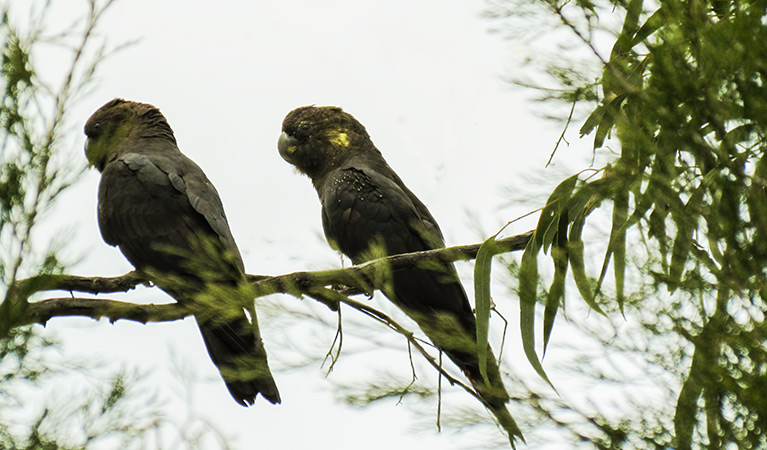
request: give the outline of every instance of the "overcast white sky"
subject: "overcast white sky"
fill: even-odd
[[[119,0],[107,14],[99,29],[111,46],[137,39],[137,43],[113,55],[99,69],[97,87],[72,111],[79,120],[73,132],[72,158],[83,158],[81,126],[93,111],[115,96],[159,106],[174,129],[181,150],[200,165],[218,189],[249,273],[278,274],[299,270],[338,267],[339,259],[322,238],[318,200],[308,178],[302,177],[280,158],[275,146],[282,119],[294,107],[310,104],[342,106],[366,126],[378,148],[408,185],[427,205],[440,223],[449,245],[474,243],[531,209],[530,205],[509,205],[510,193],[541,192],[528,178],[546,179],[544,166],[561,130],[538,116],[528,94],[502,81],[521,65],[521,51],[488,30],[495,24],[479,16],[487,4],[481,0],[460,2],[393,0],[387,2],[284,0],[208,2],[188,1]],[[427,404],[416,427],[414,409],[388,401],[363,409],[351,409],[336,401],[333,381],[360,378],[378,370],[371,358],[346,356],[327,380],[318,363],[302,371],[276,371],[284,404],[275,407],[260,399],[254,407],[243,409],[231,399],[208,357],[192,320],[143,326],[131,323],[111,324],[84,319],[55,319],[47,326],[63,340],[65,355],[100,358],[106,367],[136,366],[153,373],[148,387],[162,393],[179,423],[198,415],[209,420],[240,448],[384,449],[399,448],[476,448],[495,431],[490,427],[456,431],[448,425],[440,435],[433,426],[436,403]],[[113,276],[132,270],[119,251],[102,243],[96,221],[96,195],[99,176],[94,169],[64,196],[54,212],[56,226],[73,230],[65,255],[82,258],[70,270],[75,274]],[[308,327],[306,332],[262,320],[264,339],[274,365],[280,367],[280,352],[292,338],[311,339],[313,357],[321,358],[333,339],[333,330]],[[199,381],[193,385],[190,412],[177,397],[185,394],[174,376],[174,362],[188,368]],[[515,325],[516,299],[501,291],[495,297]],[[159,292],[143,290],[128,297],[136,302],[163,301]],[[85,10],[85,2],[70,0],[53,6],[69,8],[62,16]],[[345,345],[360,346],[367,337],[348,331]],[[299,310],[309,302],[281,296],[275,299]],[[401,345],[396,362],[407,375],[406,349]],[[528,230],[533,220],[513,225],[507,235]],[[507,353],[519,354],[522,349],[511,340]],[[471,266],[463,263],[460,272],[470,274]],[[520,364],[503,370],[530,370]],[[552,171],[552,185],[563,174]],[[579,157],[589,156],[586,142]],[[469,292],[471,277],[464,279]]]

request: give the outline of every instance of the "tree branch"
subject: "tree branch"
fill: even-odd
[[[151,286],[151,282],[144,276],[135,271],[116,277],[90,277],[62,274],[43,274],[18,281],[17,286],[19,295],[29,296],[34,293],[51,290],[72,291],[83,292],[95,294],[103,293],[126,292],[141,284]]]
[[[377,275],[384,269],[392,271],[404,270],[427,261],[449,262],[475,259],[481,243],[391,256],[342,269],[308,272],[296,272],[277,276],[247,275],[254,289],[256,298],[278,293],[284,293],[300,298],[306,295],[336,311],[340,302],[344,303],[387,324],[392,328],[404,335],[401,328],[383,313],[348,299],[349,295],[364,293],[370,294],[382,284],[383,280]],[[22,318],[11,326],[27,325],[37,323],[44,324],[52,318],[62,316],[83,316],[98,319],[106,316],[112,322],[122,319],[137,321],[142,323],[178,320],[192,314],[192,307],[173,304],[137,304],[109,299],[73,298],[52,298],[27,304]],[[134,271],[118,277],[87,277],[70,275],[44,274],[18,281],[14,290],[15,297],[26,299],[34,293],[53,290],[97,294],[129,291],[140,284],[151,285],[147,277]],[[523,249],[532,236],[532,231],[497,241],[497,253],[504,253]],[[423,354],[424,350],[409,338],[410,342]]]
[[[77,316],[90,317],[94,319],[107,318],[113,323],[121,319],[135,321],[146,324],[148,322],[162,322],[179,320],[192,314],[192,309],[178,303],[160,304],[137,304],[109,299],[105,299],[64,297],[65,298],[52,298],[29,304],[26,313],[27,324],[37,323],[44,324],[53,317]]]

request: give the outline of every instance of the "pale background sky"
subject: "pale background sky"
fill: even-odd
[[[488,31],[498,24],[480,16],[488,4],[480,0],[460,2],[393,0],[388,2],[287,0],[202,2],[182,1],[119,0],[107,13],[98,30],[111,46],[138,39],[137,43],[112,55],[98,70],[98,85],[73,109],[72,158],[84,158],[82,126],[91,113],[114,96],[156,105],[169,120],[182,151],[198,163],[218,189],[249,273],[268,274],[337,267],[340,260],[322,238],[319,203],[310,182],[281,159],[275,146],[283,117],[293,108],[309,104],[341,106],[361,121],[392,167],[429,208],[440,224],[449,245],[476,243],[534,207],[509,203],[529,192],[538,195],[588,162],[589,142],[573,141],[574,147],[559,150],[578,162],[571,171],[543,168],[562,129],[542,118],[530,94],[503,81],[520,69],[526,50]],[[175,422],[182,425],[190,417],[204,417],[232,441],[234,448],[296,449],[482,448],[483,440],[503,438],[492,426],[459,431],[447,425],[439,435],[434,426],[435,400],[418,410],[389,400],[368,408],[352,409],[337,401],[333,383],[368,376],[387,363],[347,354],[327,380],[318,362],[305,370],[275,372],[284,403],[274,407],[261,398],[248,410],[233,402],[207,355],[192,319],[146,326],[129,322],[110,323],[79,318],[52,320],[47,327],[63,341],[64,356],[102,360],[105,371],[134,366],[151,375],[140,385],[160,393]],[[46,229],[69,230],[64,254],[77,261],[69,272],[82,275],[115,276],[132,269],[119,251],[102,242],[96,220],[97,171],[93,170],[61,198]],[[262,332],[274,368],[281,367],[280,353],[286,342],[301,338],[320,360],[332,341],[334,329],[282,327],[282,321],[271,324],[261,316]],[[507,354],[518,355],[517,300],[497,284],[494,298],[511,323]],[[85,10],[85,1],[54,1],[53,23],[61,23]],[[335,316],[288,296],[274,298],[296,310],[317,311],[330,322]],[[406,377],[409,371],[404,345],[395,337],[398,350],[392,364]],[[139,302],[164,301],[159,291],[142,290],[126,298]],[[175,373],[179,364],[194,375],[191,392],[184,391]],[[349,349],[362,346],[366,335],[350,330],[344,340]],[[535,377],[523,359],[513,355],[514,366],[502,368]],[[534,226],[534,218],[512,225],[505,235],[523,232]],[[471,292],[471,264],[459,264],[467,291]],[[45,61],[35,61],[48,70],[57,70]],[[98,383],[97,373],[84,382]],[[432,372],[420,372],[433,381]]]

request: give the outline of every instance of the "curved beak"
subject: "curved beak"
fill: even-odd
[[[293,137],[284,132],[279,135],[277,146],[280,154],[285,161],[290,162],[292,155],[296,150],[297,140]]]
[[[96,164],[94,160],[94,156],[92,154],[93,150],[92,148],[93,142],[91,138],[86,137],[84,145],[84,151],[86,158],[88,162],[88,167],[96,167]]]

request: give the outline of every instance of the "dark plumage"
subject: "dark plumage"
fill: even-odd
[[[336,107],[319,107],[309,106],[295,109],[286,116],[278,145],[281,156],[311,178],[322,205],[322,221],[326,236],[332,246],[347,255],[357,265],[378,256],[406,253],[444,247],[444,239],[436,222],[426,207],[405,185],[399,177],[388,165],[362,125],[349,114]],[[506,408],[509,397],[503,385],[498,367],[490,349],[487,368],[489,384],[481,377],[476,348],[476,321],[453,264],[436,264],[394,272],[390,284],[383,289],[384,294],[415,320],[435,345],[444,351],[464,372],[488,407],[509,434],[512,445],[515,437],[522,438],[521,432]]]
[[[116,99],[107,103],[91,116],[85,126],[87,159],[102,173],[99,189],[98,219],[104,242],[118,247],[136,269],[147,274],[153,282],[180,302],[192,306],[210,357],[221,373],[231,394],[237,402],[245,406],[252,404],[259,393],[272,403],[280,403],[280,396],[269,369],[252,302],[247,292],[243,263],[228,224],[218,193],[199,167],[179,151],[172,129],[160,111],[151,105]],[[251,320],[245,312],[246,304]]]

